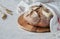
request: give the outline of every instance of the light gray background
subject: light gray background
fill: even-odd
[[[22,0],[0,0],[0,4],[1,4],[13,11],[15,11],[13,13],[14,15],[13,16],[9,15],[5,21],[4,21],[0,19],[0,39],[60,39],[59,35],[58,37],[56,36],[54,35],[56,34],[50,33],[33,33],[20,29],[17,24],[17,20],[19,15],[17,14],[15,13],[17,13],[16,10],[17,4]],[[58,1],[59,0],[57,0],[57,1]]]

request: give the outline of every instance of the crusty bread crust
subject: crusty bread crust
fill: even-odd
[[[38,33],[45,32],[50,32],[50,27],[39,27],[31,25],[26,22],[23,17],[23,13],[20,17],[19,15],[18,22],[18,24],[22,27],[24,27],[22,28],[28,31],[35,32],[40,32]]]

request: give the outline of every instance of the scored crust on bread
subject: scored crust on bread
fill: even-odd
[[[28,30],[26,31],[37,32],[50,32],[50,27],[42,28],[44,27],[36,27],[27,23],[24,19],[23,17],[23,13],[18,19],[18,21],[19,25],[23,27],[23,29]]]
[[[30,24],[35,25],[38,23],[40,18],[39,18],[38,14],[34,11],[33,11],[30,13],[28,12],[23,15],[25,16],[23,16],[26,21]]]
[[[24,18],[29,24],[42,27],[48,27],[50,23],[50,20],[52,17],[51,18],[52,14],[49,10],[49,9],[46,8],[42,5],[38,6],[34,5],[36,6],[31,7],[31,9],[30,9],[24,14]],[[34,8],[35,8],[35,9],[34,10]]]
[[[48,9],[42,5],[38,5],[40,6],[31,6],[29,10],[26,11],[28,12],[26,12],[19,17],[18,20],[19,25],[23,27],[23,29],[28,30],[26,31],[39,32],[50,32],[50,21],[53,16],[52,12]]]

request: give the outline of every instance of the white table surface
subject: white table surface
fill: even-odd
[[[60,39],[60,37],[55,36],[55,34],[51,33],[33,33],[23,30],[18,27],[17,20],[19,15],[15,13],[18,13],[14,10],[16,10],[17,5],[20,1],[21,0],[16,1],[18,0],[0,0],[0,3],[5,6],[11,10],[15,11],[14,12],[13,11],[13,16],[9,15],[8,15],[7,19],[3,21],[4,20],[0,19],[0,39]]]

